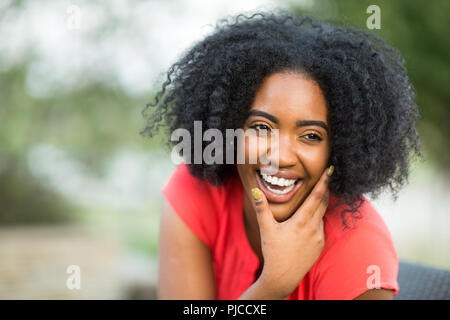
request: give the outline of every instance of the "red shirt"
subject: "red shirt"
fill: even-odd
[[[329,205],[324,217],[325,246],[317,261],[288,298],[292,300],[313,299],[352,299],[362,294],[370,288],[377,287],[394,290],[396,296],[399,289],[397,281],[398,267],[398,256],[388,228],[372,204],[366,199],[359,211],[362,218],[355,221],[354,227],[345,229],[340,214],[342,206],[331,210],[332,204],[336,202],[336,198],[330,194]],[[191,175],[186,164],[183,163],[176,168],[162,189],[162,193],[175,211],[185,223],[211,250],[213,258],[217,296],[217,299],[236,299],[250,287],[255,280],[255,274],[259,265],[259,260],[249,244],[244,227],[243,202],[243,186],[237,174],[220,187],[214,186]]]

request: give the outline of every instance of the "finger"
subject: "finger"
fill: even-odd
[[[323,201],[321,201],[313,214],[313,218],[318,220],[321,221],[322,221],[328,207],[329,194],[329,190],[327,190]]]
[[[262,227],[267,227],[274,223],[275,220],[271,211],[267,200],[263,192],[258,188],[254,188],[250,191],[252,192],[253,202],[259,226]]]
[[[303,203],[293,215],[293,220],[301,220],[311,218],[315,213],[320,204],[328,204],[328,184],[330,177],[334,170],[334,166],[331,166],[325,170],[319,180],[316,184],[313,189]]]

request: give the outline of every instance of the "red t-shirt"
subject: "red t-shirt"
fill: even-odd
[[[330,194],[329,205],[324,217],[325,246],[317,261],[288,298],[290,300],[317,299],[353,299],[371,288],[376,287],[395,290],[395,296],[399,289],[397,281],[398,267],[398,256],[388,228],[372,204],[366,199],[359,211],[362,218],[355,221],[353,228],[344,229],[340,212],[343,206],[330,210],[337,198]],[[187,165],[183,163],[176,168],[162,189],[163,194],[174,210],[195,235],[212,250],[217,295],[217,299],[236,299],[250,287],[255,280],[255,273],[259,266],[259,260],[249,244],[244,227],[243,202],[243,186],[237,174],[218,187],[192,176],[189,171]]]

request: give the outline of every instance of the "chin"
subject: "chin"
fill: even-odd
[[[276,204],[269,204],[269,206],[274,218],[277,222],[281,222],[285,221],[290,218],[295,211],[293,207],[292,209],[291,206],[287,206],[285,205],[281,206]]]

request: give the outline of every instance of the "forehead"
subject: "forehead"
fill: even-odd
[[[317,82],[297,73],[275,73],[265,79],[256,93],[253,103],[250,110],[257,109],[271,114],[277,117],[281,122],[303,120],[321,120],[326,122],[327,118],[327,105],[326,100]]]

